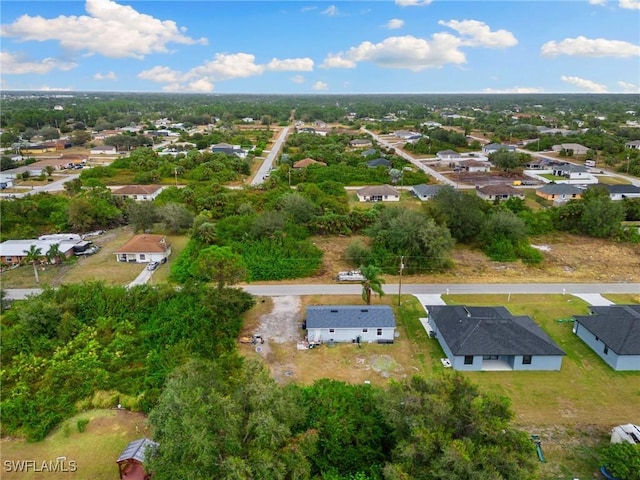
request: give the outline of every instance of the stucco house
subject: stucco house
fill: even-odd
[[[428,315],[427,324],[431,336],[438,340],[454,369],[471,371],[488,370],[560,370],[565,352],[559,348],[549,336],[528,316],[514,316],[504,307],[476,307],[438,305],[425,307]]]
[[[562,203],[574,199],[578,199],[582,197],[583,190],[573,185],[565,184],[548,184],[536,190],[536,195],[547,200],[557,203]]]
[[[312,342],[383,343],[394,343],[396,323],[392,309],[388,306],[355,305],[330,305],[328,306],[309,306],[306,310],[306,319],[307,341]]]
[[[149,201],[153,200],[163,191],[165,187],[161,185],[129,185],[112,190],[112,195],[139,201]]]
[[[7,240],[0,244],[0,263],[7,265],[14,265],[22,263],[27,255],[26,253],[32,246],[40,250],[43,260],[46,264],[46,254],[54,244],[58,246],[59,251],[67,258],[73,256],[75,246],[83,241],[79,235],[70,234],[67,236],[63,234],[58,235],[44,236],[37,239]]]
[[[371,147],[372,145],[372,141],[367,139],[354,139],[349,142],[351,147],[356,148],[362,148]]]
[[[248,153],[247,151],[243,149],[238,145],[231,145],[227,143],[219,143],[211,146],[211,153],[223,153],[229,155],[234,155],[239,158],[244,159],[247,157]]]
[[[436,185],[418,184],[420,185],[415,185],[410,188],[411,193],[413,193],[416,197],[422,201],[432,200],[437,194],[444,186],[442,185]]]
[[[511,152],[515,152],[517,148],[515,145],[501,144],[496,143],[493,143],[482,146],[482,152],[489,154],[500,151],[501,150],[505,150]]]
[[[523,192],[509,185],[485,185],[487,186],[476,187],[476,194],[481,198],[488,201],[500,201],[507,200],[511,198],[519,198],[524,200],[525,196]]]
[[[573,332],[610,366],[616,371],[631,370],[640,371],[640,305],[590,306],[590,315],[582,316],[575,316]]]
[[[95,146],[90,149],[90,154],[93,155],[113,155],[117,154],[117,150],[115,146],[103,145],[99,145],[101,146]]]
[[[589,148],[577,143],[563,143],[561,144],[553,145],[551,149],[555,152],[563,152],[567,153],[571,152],[575,155],[583,155],[588,152]]]
[[[377,186],[371,186],[358,189],[356,193],[360,202],[396,201],[400,201],[400,194],[398,190],[388,185],[379,185]]]
[[[625,143],[625,148],[640,150],[640,140],[634,140]]]
[[[633,185],[606,185],[610,198],[615,201],[622,200],[626,198],[640,198],[640,187]]]
[[[480,173],[489,172],[491,167],[491,163],[484,161],[480,161],[473,159],[469,159],[458,162],[459,167],[466,171],[470,173]]]
[[[146,263],[154,261],[164,262],[171,255],[171,246],[166,240],[165,235],[149,234],[140,234],[133,237],[114,253],[118,262],[125,262]]]
[[[457,159],[461,157],[461,154],[453,150],[447,149],[449,150],[442,150],[437,152],[436,155],[438,159],[443,160],[453,159]]]

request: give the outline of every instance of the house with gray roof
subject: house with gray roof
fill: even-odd
[[[383,157],[380,157],[366,162],[367,166],[371,168],[375,168],[379,166],[387,167],[387,168],[392,166],[391,162]]]
[[[420,185],[415,185],[410,188],[411,193],[413,193],[416,197],[422,201],[430,200],[437,195],[437,193],[445,186],[441,185],[436,185],[418,184]]]
[[[374,148],[369,148],[360,153],[362,157],[367,157],[378,154],[378,151]]]
[[[625,148],[640,150],[640,140],[634,140],[630,141],[625,143]]]
[[[231,145],[227,143],[220,143],[212,145],[211,150],[212,153],[223,153],[227,155],[233,155],[239,158],[244,159],[247,157],[248,153],[247,151],[243,149],[238,145]]]
[[[453,159],[457,159],[461,157],[461,154],[453,150],[449,149],[445,150],[437,151],[436,155],[438,159],[442,160]]]
[[[307,341],[313,342],[380,343],[394,343],[396,323],[392,308],[386,305],[377,306],[365,305],[326,305],[324,306],[309,306],[306,310],[306,319]]]
[[[584,155],[588,152],[589,148],[577,143],[563,143],[561,144],[553,145],[551,149],[555,152],[564,152],[568,154],[580,155]]]
[[[144,465],[148,458],[159,445],[158,443],[146,438],[143,438],[129,443],[118,458],[116,462],[119,469],[119,477],[121,480],[132,479],[151,479],[151,473],[146,472]]]
[[[514,316],[504,307],[468,307],[460,305],[425,306],[428,315],[427,324],[431,331],[430,335],[438,340],[454,369],[467,371],[494,370],[560,370],[565,352],[559,348],[551,338],[528,316]]]
[[[503,184],[493,184],[495,185],[476,186],[476,194],[481,198],[488,201],[505,201],[511,198],[519,198],[523,200],[526,198],[522,191],[517,189],[512,186]]]
[[[640,187],[633,185],[606,185],[606,187],[609,192],[610,198],[615,201],[619,200],[623,200],[626,198],[640,198]]]
[[[640,305],[590,306],[590,315],[582,316],[574,316],[575,321],[573,331],[584,342],[613,369],[617,371],[630,370],[640,371]]]
[[[501,150],[505,150],[511,152],[515,152],[517,147],[514,145],[493,143],[482,146],[482,152],[489,154],[500,151]]]

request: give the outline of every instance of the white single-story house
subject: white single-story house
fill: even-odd
[[[113,155],[117,154],[117,150],[115,146],[103,145],[99,146],[95,146],[90,149],[90,154],[93,155],[100,155],[104,154],[109,155]]]
[[[619,425],[613,428],[611,434],[610,443],[627,443],[635,445],[640,443],[640,426],[634,424],[628,423],[630,424]]]
[[[634,140],[625,143],[625,148],[640,150],[640,140]]]
[[[461,154],[453,150],[447,149],[449,150],[442,150],[437,152],[436,155],[438,159],[442,160],[457,159],[461,157]]]
[[[165,235],[149,234],[141,234],[136,235],[115,252],[116,258],[118,262],[127,262],[146,263],[154,261],[162,261],[168,259],[171,253],[171,246],[166,240]]]
[[[219,143],[211,146],[211,153],[223,153],[229,155],[234,155],[241,159],[245,159],[249,153],[240,147],[240,145],[231,145],[227,143]]]
[[[559,348],[551,338],[528,316],[514,316],[504,307],[476,307],[437,305],[425,307],[428,315],[427,324],[430,330],[430,335],[438,340],[453,368],[457,370],[477,371],[482,370],[492,371],[497,370],[560,370],[565,352]]]
[[[355,139],[350,141],[350,146],[356,148],[360,148],[371,147],[372,145],[372,141],[367,139]]]
[[[574,316],[575,321],[573,331],[582,340],[599,356],[616,371],[631,370],[640,371],[640,305],[590,306],[590,315],[582,316]]]
[[[360,202],[396,201],[400,201],[400,194],[398,190],[388,185],[380,185],[378,186],[371,186],[358,189],[356,193]]]
[[[482,152],[489,154],[500,151],[501,150],[505,150],[511,152],[515,152],[517,148],[515,145],[501,144],[496,143],[493,143],[482,146]]]
[[[588,152],[589,148],[584,146],[580,144],[572,143],[563,143],[561,144],[553,145],[551,149],[555,152],[567,152],[571,151],[575,155],[583,155]]]
[[[444,186],[442,185],[436,185],[418,184],[420,185],[415,185],[410,188],[411,193],[413,193],[416,197],[422,201],[430,200],[434,198],[437,194]]]
[[[328,306],[309,306],[306,310],[306,319],[307,341],[312,342],[385,343],[394,343],[396,323],[392,309],[388,306],[355,305],[330,305]]]
[[[25,251],[29,251],[32,246],[39,250],[44,262],[46,263],[46,256],[52,245],[57,245],[60,252],[67,258],[71,257],[74,253],[74,247],[83,241],[80,236],[72,234],[67,235],[59,234],[61,235],[43,236],[37,239],[9,240],[0,243],[0,263],[7,265],[14,265],[22,263],[27,255]]]
[[[458,162],[459,167],[470,173],[479,173],[489,172],[491,167],[490,163],[486,161],[480,161],[473,159],[465,160]]]
[[[149,201],[153,200],[163,191],[165,187],[161,185],[129,185],[112,190],[113,195],[138,201]]]
[[[481,198],[488,201],[493,201],[497,200],[501,201],[510,199],[511,198],[519,198],[523,200],[525,199],[525,194],[521,191],[509,185],[488,185],[480,187],[476,187],[476,194]]]
[[[609,192],[610,198],[615,201],[622,200],[626,198],[640,198],[640,187],[633,185],[606,185],[606,187]]]

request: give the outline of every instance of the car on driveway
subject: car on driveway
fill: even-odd
[[[160,264],[156,261],[151,261],[153,262],[149,262],[146,268],[147,270],[152,271],[156,269]]]

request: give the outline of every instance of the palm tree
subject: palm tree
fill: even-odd
[[[36,283],[39,283],[39,279],[36,264],[36,262],[40,263],[39,262],[42,257],[42,252],[41,248],[34,246],[36,245],[31,245],[29,249],[22,251],[26,254],[25,261],[32,264],[33,266]]]
[[[365,279],[361,283],[363,288],[362,293],[362,297],[368,306],[371,304],[371,297],[372,291],[376,293],[381,297],[385,294],[384,293],[382,286],[386,281],[378,276],[382,271],[374,265],[368,265],[366,266],[361,266],[360,270]]]
[[[50,263],[57,264],[62,262],[63,254],[59,247],[59,244],[53,243],[50,247],[46,253],[47,258]]]

